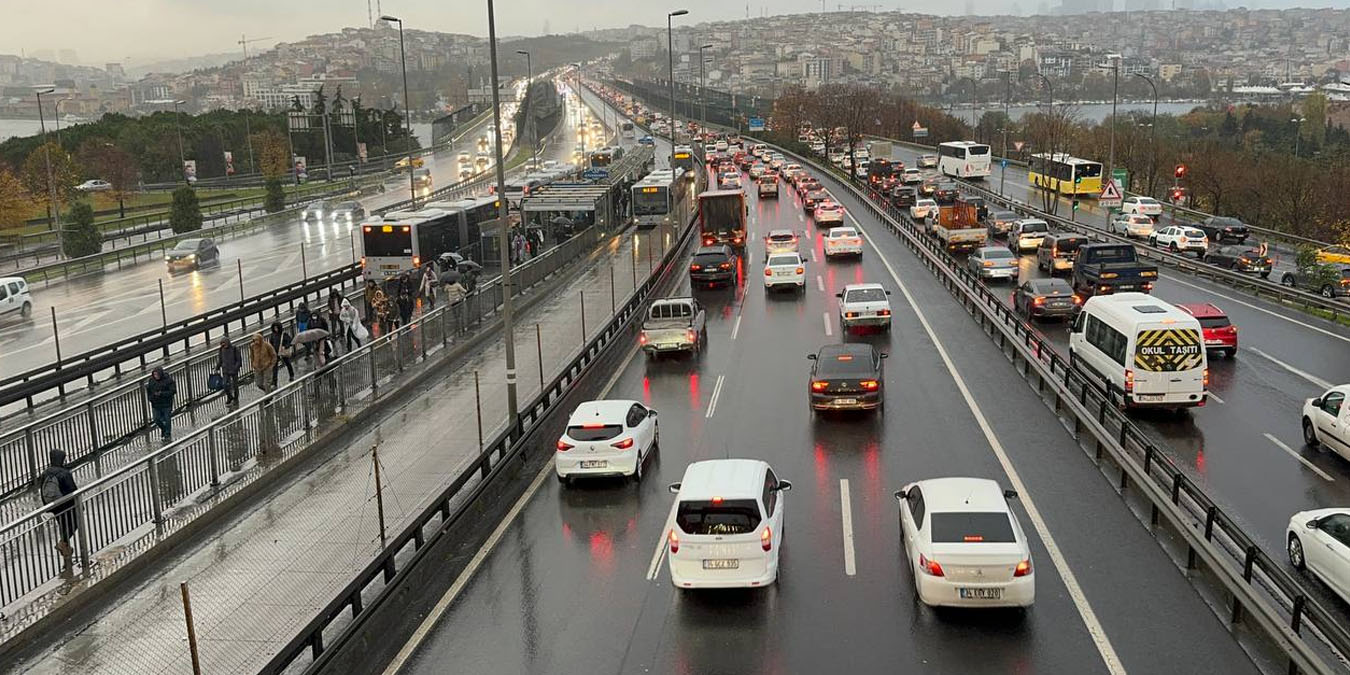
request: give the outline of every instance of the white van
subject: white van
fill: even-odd
[[[696,462],[688,466],[681,482],[668,486],[677,497],[666,535],[672,584],[680,588],[720,588],[766,586],[776,581],[783,537],[784,505],[781,493],[791,489],[791,482],[778,479],[765,461],[746,459],[722,459]]]
[[[0,277],[0,316],[17,314],[26,320],[31,317],[32,305],[29,289],[24,278],[20,277]]]
[[[1074,320],[1070,335],[1070,365],[1101,385],[1111,398],[1128,407],[1157,407],[1174,409],[1204,406],[1207,397],[1208,371],[1202,331],[1198,320],[1189,314],[1151,295],[1131,292],[1090,297]]]

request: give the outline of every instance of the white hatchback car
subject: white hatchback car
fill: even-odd
[[[799,239],[797,234],[790,230],[782,229],[776,229],[770,231],[765,237],[765,253],[768,255],[779,253],[798,253]]]
[[[821,225],[835,223],[842,224],[844,221],[844,211],[842,206],[835,202],[828,200],[819,202],[815,206],[812,215],[812,219],[817,225]]]
[[[900,528],[906,556],[920,601],[930,606],[979,607],[1029,607],[1034,603],[1035,585],[1028,541],[1007,501],[1017,495],[1012,491],[1002,491],[993,480],[961,477],[951,477],[917,481],[894,494],[900,505]]]
[[[764,272],[764,286],[766,290],[772,290],[776,287],[787,286],[793,290],[802,291],[805,287],[805,263],[799,254],[794,252],[776,253],[767,256]]]
[[[1139,214],[1154,217],[1161,216],[1163,211],[1163,205],[1154,198],[1143,196],[1131,196],[1126,198],[1122,201],[1121,210],[1122,214]]]
[[[1188,251],[1193,251],[1200,255],[1204,254],[1208,248],[1208,238],[1204,231],[1195,228],[1175,225],[1170,225],[1154,232],[1148,239],[1150,245],[1165,247],[1173,253],[1182,253]]]
[[[1299,570],[1307,570],[1327,584],[1342,600],[1350,602],[1350,508],[1324,508],[1295,513],[1291,518],[1287,527],[1286,541],[1288,558],[1292,566]]]
[[[923,174],[921,170],[917,168],[908,168],[903,171],[901,179],[902,183],[908,185],[923,183]]]
[[[851,227],[836,227],[830,229],[824,238],[824,255],[828,258],[843,255],[862,255],[862,239],[857,230]]]
[[[557,442],[555,456],[555,472],[560,482],[567,484],[575,477],[612,476],[632,477],[634,481],[641,481],[645,459],[660,445],[657,412],[633,400],[600,400],[581,403],[574,411],[563,434]]]
[[[840,324],[843,331],[848,331],[856,327],[871,326],[886,330],[890,330],[892,313],[888,297],[890,293],[880,284],[872,283],[846,285],[841,293],[835,294],[839,301]]]
[[[926,198],[924,199],[918,199],[915,204],[909,207],[909,213],[911,218],[916,221],[926,219],[933,213],[937,212],[938,206],[935,200]]]
[[[671,581],[678,588],[722,588],[767,586],[777,580],[783,538],[784,504],[782,493],[791,489],[791,482],[777,478],[770,466],[765,461],[746,459],[722,459],[694,462],[687,467],[681,482],[669,485],[670,491],[676,494],[673,521],[668,523],[666,535]]]

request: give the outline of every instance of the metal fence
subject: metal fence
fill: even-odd
[[[382,392],[401,385],[421,372],[429,354],[438,354],[467,335],[501,306],[504,291],[499,279],[484,283],[462,302],[430,311],[399,330],[377,339],[249,404],[230,410],[215,396],[221,416],[162,449],[141,457],[119,458],[131,462],[93,481],[59,502],[24,515],[0,528],[0,608],[55,587],[60,582],[62,559],[53,546],[60,540],[59,519],[50,518],[50,511],[68,508],[78,528],[74,557],[82,578],[97,579],[115,567],[121,558],[135,555],[153,541],[183,526],[211,504],[198,501],[221,493],[244,471],[263,470],[303,449],[328,430],[381,399]],[[14,462],[20,475],[31,476],[33,462],[52,449],[92,451],[97,438],[148,428],[149,410],[139,386],[68,416],[60,416],[28,429],[1,452],[7,473]],[[519,295],[569,264],[583,259],[606,235],[590,228],[513,270],[513,292]],[[203,390],[214,365],[209,358],[186,363],[176,376],[192,395]],[[249,373],[248,350],[241,350],[245,363],[241,373]]]
[[[1342,622],[1269,555],[1231,517],[1119,408],[1119,401],[1096,386],[1057,352],[1053,344],[1012,310],[976,276],[947,253],[940,241],[928,236],[880,194],[833,177],[864,201],[879,221],[903,240],[971,313],[1055,414],[1066,418],[1076,438],[1088,441],[1097,463],[1106,469],[1108,462],[1119,469],[1117,488],[1126,499],[1132,490],[1147,502],[1151,531],[1160,538],[1165,532],[1181,539],[1186,548],[1185,568],[1189,574],[1207,570],[1227,597],[1228,623],[1252,629],[1287,660],[1289,672],[1339,672],[1332,664],[1344,664],[1350,657],[1350,634]],[[796,158],[834,176],[830,170],[807,158]]]

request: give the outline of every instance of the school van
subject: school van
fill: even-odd
[[[24,278],[17,277],[0,277],[0,315],[15,315],[27,319],[31,318],[32,310],[32,302],[29,288]]]
[[[1110,397],[1126,408],[1152,407],[1174,409],[1203,406],[1207,400],[1208,370],[1202,330],[1197,318],[1148,294],[1128,292],[1090,297],[1072,323],[1069,342],[1070,367],[1080,371],[1090,380],[1097,382]]]

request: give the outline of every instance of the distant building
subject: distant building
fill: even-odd
[[[59,62],[66,64],[78,64],[78,59],[76,50],[72,49],[62,49],[59,53]]]
[[[632,59],[639,60],[653,58],[657,54],[660,47],[659,41],[655,37],[649,36],[644,36],[633,39],[629,43],[629,48]]]
[[[121,63],[107,63],[104,70],[116,80],[121,80],[125,79],[126,73]]]
[[[1159,66],[1158,73],[1160,79],[1166,82],[1170,82],[1181,74],[1182,70],[1181,64],[1163,64]]]

